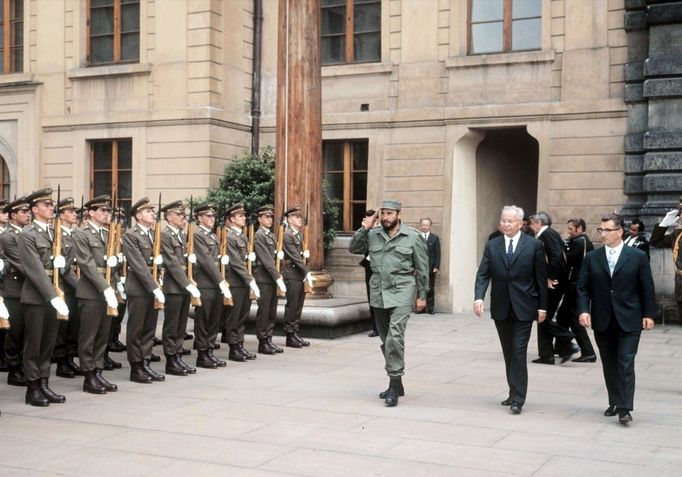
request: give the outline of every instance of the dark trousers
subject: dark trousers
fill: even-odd
[[[10,328],[7,332],[5,339],[5,355],[9,366],[15,367],[23,365],[23,352],[25,329],[25,325],[24,306],[20,303],[20,299],[7,297],[4,301],[9,313]]]
[[[162,333],[162,340],[165,355],[174,355],[180,352],[183,344],[188,317],[191,298],[189,294],[184,293],[182,294],[166,294],[166,300]]]
[[[635,358],[638,348],[641,331],[627,332],[620,327],[616,319],[612,316],[607,330],[600,332],[595,330],[595,340],[599,349],[605,382],[608,395],[609,405],[615,405],[618,409],[633,410],[633,406],[635,387]]]
[[[432,314],[434,313],[435,291],[435,278],[436,274],[430,271],[429,276],[429,289],[427,293],[426,300],[426,312]]]
[[[538,353],[541,358],[553,359],[554,353],[554,337],[557,341],[557,347],[561,353],[569,352],[571,346],[570,342],[574,337],[573,333],[566,327],[561,326],[555,318],[555,315],[564,293],[563,287],[559,285],[554,289],[548,289],[548,306],[546,318],[537,328],[538,348]]]
[[[220,324],[223,308],[223,295],[215,288],[200,288],[202,306],[195,309],[194,326],[194,336],[195,334],[194,348],[201,351],[206,351],[214,348],[216,338]]]
[[[122,323],[126,312],[127,306],[127,301],[122,302],[124,303],[119,303],[118,308],[118,315],[114,317],[111,317],[110,329],[109,338],[109,342],[119,339],[120,331],[121,333]]]
[[[527,391],[528,382],[527,359],[527,349],[532,327],[533,321],[522,321],[517,318],[513,311],[510,311],[507,318],[503,320],[494,320],[498,334],[504,358],[507,382],[509,387],[509,398],[522,404],[525,402]]]
[[[142,362],[144,358],[151,356],[158,317],[158,310],[154,310],[154,297],[128,296],[128,316],[126,336],[127,338],[127,354],[129,362],[133,363]]]
[[[563,300],[557,313],[557,321],[560,326],[564,328],[568,328],[574,333],[576,341],[581,351],[581,355],[585,356],[594,355],[595,352],[586,328],[580,325],[578,318],[577,305],[577,290],[575,285],[568,287],[564,296]]]
[[[54,358],[59,359],[69,356],[77,356],[79,343],[79,330],[80,324],[79,301],[75,296],[75,294],[65,293],[65,302],[69,310],[69,317],[68,321],[60,321],[58,334],[54,352]]]
[[[259,341],[272,336],[274,331],[278,300],[277,293],[277,286],[273,283],[257,283],[260,290],[261,296],[257,301],[258,308],[256,320],[256,333]]]
[[[303,282],[299,280],[285,280],[286,290],[286,296],[287,300],[285,308],[283,326],[285,333],[293,333],[298,332],[305,297],[304,286]]]
[[[79,331],[78,344],[79,362],[83,371],[90,371],[103,368],[103,363],[111,325],[111,317],[106,315],[107,306],[105,301],[80,299],[79,302],[79,309],[81,316],[86,317],[82,322]]]
[[[228,344],[233,345],[244,342],[245,324],[249,314],[251,305],[251,300],[249,294],[251,290],[247,287],[235,287],[230,288],[233,299],[233,304],[226,321],[227,338]]]
[[[23,356],[24,372],[27,380],[32,381],[49,377],[51,360],[57,336],[59,325],[56,315],[56,310],[50,305],[33,305],[23,304],[25,315],[25,330],[23,348]]]

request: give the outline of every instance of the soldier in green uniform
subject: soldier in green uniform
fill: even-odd
[[[83,373],[73,359],[78,355],[78,337],[80,322],[76,296],[75,292],[77,281],[75,270],[76,264],[73,240],[73,226],[77,224],[78,220],[77,208],[71,196],[61,200],[58,207],[62,224],[61,231],[54,231],[62,234],[62,254],[69,265],[69,273],[62,273],[62,289],[65,295],[65,300],[70,312],[68,321],[60,321],[58,334],[54,352],[54,357],[57,363],[56,375],[61,377],[72,378]]]
[[[369,254],[373,274],[370,280],[370,304],[375,310],[375,316],[380,337],[388,375],[390,380],[388,389],[380,394],[387,406],[397,406],[399,396],[405,395],[401,377],[404,373],[404,337],[406,325],[413,308],[420,312],[425,308],[429,282],[428,270],[429,266],[426,242],[418,231],[401,223],[400,217],[401,203],[396,200],[383,200],[380,214],[382,228],[373,228],[375,217],[365,217],[359,230],[355,232],[349,246],[350,253],[365,255]]]
[[[118,259],[114,256],[106,256],[109,237],[108,227],[111,221],[111,199],[107,194],[92,199],[84,204],[89,219],[86,224],[74,233],[74,246],[76,259],[80,269],[80,278],[76,287],[80,315],[87,318],[82,320],[79,336],[79,358],[84,376],[83,391],[93,394],[103,394],[117,391],[117,386],[104,378],[102,372],[109,333],[111,318],[107,313],[107,308],[117,309],[118,305],[115,289],[119,280],[117,271],[118,267]],[[111,282],[106,281],[107,268],[110,268]]]
[[[20,301],[21,292],[25,276],[23,266],[19,256],[18,243],[18,238],[23,228],[30,223],[30,217],[29,205],[25,197],[20,197],[8,204],[4,209],[8,214],[10,219],[9,226],[0,235],[0,242],[2,246],[5,260],[5,266],[3,284],[3,297],[10,315],[10,326],[5,339],[5,353],[8,365],[8,375],[7,380],[9,385],[18,386],[27,386],[23,370],[23,346],[25,327],[24,309]]]
[[[61,269],[67,267],[63,255],[53,256],[54,231],[48,223],[54,218],[54,205],[51,195],[53,190],[46,188],[33,193],[27,198],[33,217],[33,222],[22,230],[18,240],[19,256],[24,268],[25,278],[20,298],[25,314],[25,328],[23,354],[24,370],[27,382],[26,403],[35,406],[46,406],[52,403],[65,403],[65,396],[54,393],[49,386],[50,365],[59,326],[56,313],[68,317],[69,311],[63,299],[59,297],[52,281],[52,276],[56,269]]]
[[[277,288],[286,293],[286,288],[283,278],[277,270],[275,261],[277,245],[275,237],[271,230],[274,217],[274,205],[264,205],[257,210],[258,215],[259,227],[254,235],[254,249],[256,256],[256,260],[254,264],[253,275],[260,290],[261,296],[257,301],[258,307],[256,322],[256,334],[259,341],[258,353],[270,355],[283,352],[281,348],[273,344],[272,339],[277,311]]]

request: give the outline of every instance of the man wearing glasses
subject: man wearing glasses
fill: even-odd
[[[623,220],[620,215],[614,213],[603,216],[599,230],[604,246],[588,253],[584,259],[577,287],[579,322],[584,327],[592,326],[602,362],[603,372],[610,406],[603,412],[605,416],[618,416],[620,424],[631,423],[635,385],[635,375],[634,362],[642,329],[648,330],[654,327],[653,317],[656,311],[654,284],[648,259],[645,253],[638,249],[623,246]]]

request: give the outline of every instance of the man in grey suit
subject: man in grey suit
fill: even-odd
[[[511,413],[520,414],[526,399],[528,378],[526,355],[533,321],[543,322],[546,316],[547,304],[547,267],[542,242],[521,232],[524,214],[522,209],[513,205],[503,207],[500,220],[500,229],[503,235],[488,241],[475,279],[475,297],[473,312],[480,317],[484,309],[484,298],[489,284],[492,283],[491,300],[491,317],[495,322],[504,357],[507,381],[509,388],[508,398],[500,403],[504,406],[510,406]]]

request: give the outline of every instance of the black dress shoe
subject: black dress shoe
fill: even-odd
[[[228,359],[232,361],[241,362],[246,362],[247,360],[246,356],[241,353],[240,354],[239,346],[237,345],[230,345],[230,350],[228,355]]]
[[[504,400],[499,403],[503,406],[509,406],[513,403],[512,402],[511,398],[508,398]]]
[[[123,366],[122,365],[121,363],[114,360],[106,354],[105,354],[104,358],[103,369],[109,371],[115,369],[119,369]]]
[[[257,355],[251,352],[244,348],[243,343],[239,343],[240,351],[247,359],[248,360],[255,360],[257,357]]]
[[[213,350],[209,348],[208,353],[209,359],[211,359],[217,366],[218,367],[226,367],[227,363],[227,362],[223,360],[218,358],[213,354]]]
[[[274,344],[272,340],[272,336],[270,336],[266,339],[268,339],[268,342],[273,349],[274,349],[276,353],[283,353],[284,351],[283,349]]]
[[[158,373],[152,369],[147,361],[148,360],[144,360],[142,364],[143,371],[148,374],[151,378],[153,382],[162,382],[165,380],[165,376],[162,374]]]
[[[540,357],[533,360],[532,359],[532,363],[541,364],[554,365],[555,361],[553,357],[549,358]]]
[[[200,368],[209,369],[217,369],[218,367],[214,361],[209,358],[208,351],[204,350],[198,350],[197,355],[196,366]]]
[[[151,362],[160,362],[161,360],[160,356],[156,355],[153,353],[151,353],[149,360]]]
[[[628,424],[626,423],[632,422],[633,419],[629,411],[625,410],[618,410],[618,417],[619,423],[624,424]]]
[[[197,371],[196,368],[192,367],[186,363],[182,360],[181,356],[176,354],[175,356],[176,358],[176,362],[187,371],[187,374],[196,374]]]
[[[102,369],[96,368],[94,372],[95,372],[95,377],[106,390],[108,392],[115,392],[118,390],[117,385],[110,382],[102,375]]]
[[[10,366],[8,372],[7,381],[8,385],[24,387],[27,386],[28,382],[25,377],[23,371],[20,366]]]
[[[510,406],[510,409],[511,413],[516,414],[520,414],[522,410],[522,404],[516,401],[513,401]]]
[[[39,379],[34,381],[28,381],[26,385],[27,389],[25,397],[25,403],[33,406],[44,407],[49,405],[49,401],[43,394],[40,389],[39,384]]]
[[[285,346],[295,348],[300,348],[303,346],[297,338],[295,334],[293,333],[287,333],[286,342],[285,341]]]
[[[375,337],[379,336],[378,332],[377,331],[373,331],[368,334],[368,337]]]
[[[573,359],[572,362],[583,363],[585,363],[590,362],[588,363],[596,362],[596,355],[592,354],[594,355],[582,355],[578,357]]]
[[[84,374],[83,391],[91,394],[95,394],[99,395],[108,393],[103,384],[96,378],[94,371],[85,371]]]
[[[162,344],[162,340],[154,336],[153,339],[153,346],[158,346]]]
[[[107,347],[107,351],[112,352],[121,352],[126,351],[126,347],[122,342],[117,339],[115,339],[108,343]]]
[[[306,347],[310,346],[310,342],[306,340],[303,339],[298,333],[299,332],[295,332],[294,334],[296,338],[301,344],[302,347]]]
[[[71,368],[75,375],[79,376],[83,376],[83,372],[79,365],[74,361],[75,356],[70,355],[66,357],[66,362],[70,368]]]
[[[618,410],[615,405],[611,405],[603,412],[604,416],[610,417],[614,416],[618,414]]]
[[[59,358],[56,370],[56,375],[60,377],[67,378],[75,378],[75,373],[68,364],[65,357],[63,358]]]
[[[194,339],[194,335],[191,334],[186,332],[184,336],[184,340],[190,340]]]
[[[271,355],[277,354],[276,353],[275,349],[271,346],[267,339],[263,339],[259,341],[258,352],[258,353],[262,354]]]
[[[165,372],[167,374],[178,376],[187,376],[187,370],[180,365],[176,360],[176,355],[166,355],[166,359]]]
[[[141,362],[131,362],[130,381],[137,383],[148,384],[152,382],[151,376],[146,373],[143,368]]]
[[[66,400],[66,396],[62,395],[56,393],[49,388],[48,378],[44,377],[45,378],[40,378],[39,383],[39,388],[42,393],[47,399],[51,403],[64,403]]]

